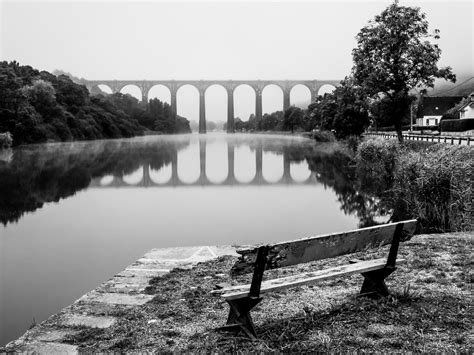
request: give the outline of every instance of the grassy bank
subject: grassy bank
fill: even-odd
[[[253,341],[223,333],[214,332],[214,328],[224,324],[229,310],[224,301],[210,293],[216,284],[245,281],[231,279],[228,272],[236,258],[228,257],[201,264],[191,270],[175,270],[163,277],[152,279],[147,292],[156,296],[152,301],[132,310],[118,311],[111,315],[118,317],[118,321],[110,328],[84,330],[69,338],[67,342],[79,345],[83,351],[181,351],[185,352],[274,351],[359,351],[468,352],[472,347],[470,332],[472,322],[470,280],[472,276],[470,255],[473,232],[453,234],[416,236],[401,247],[400,256],[408,260],[387,281],[393,295],[385,299],[373,300],[356,297],[362,281],[361,275],[336,279],[311,286],[300,287],[269,295],[252,313],[260,339]],[[305,271],[311,268],[327,267],[347,261],[345,257],[289,268],[269,271],[267,277],[271,278],[285,273]],[[380,257],[388,251],[384,250],[350,257]]]

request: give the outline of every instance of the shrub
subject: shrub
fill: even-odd
[[[400,148],[400,144],[395,140],[389,140],[378,138],[374,139],[370,139],[361,143],[358,150],[356,158],[356,167],[359,178],[363,188],[368,191],[381,193],[391,188],[393,183],[393,175],[396,162]]]
[[[4,133],[0,133],[0,149],[3,148],[8,148],[12,146],[13,142],[13,137],[10,132],[6,132]]]
[[[361,137],[354,135],[350,135],[345,139],[345,143],[349,149],[353,152],[356,152],[358,147],[361,142]]]
[[[394,196],[397,201],[398,208],[402,209],[401,214],[407,217],[419,217],[423,231],[466,231],[472,228],[470,205],[472,197],[472,184],[469,179],[472,174],[473,151],[470,147],[460,146],[445,146],[440,144],[431,146],[420,152],[406,152],[398,160],[398,164],[394,174]]]
[[[440,125],[440,129],[441,131],[452,132],[463,132],[469,130],[473,130],[474,128],[474,119],[453,119],[451,120],[441,120]]]
[[[314,130],[312,134],[312,138],[316,140],[318,142],[332,142],[336,141],[336,138],[333,132],[324,130]]]

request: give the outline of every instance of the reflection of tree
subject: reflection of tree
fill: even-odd
[[[316,149],[306,158],[311,171],[316,172],[318,181],[333,189],[338,196],[338,200],[341,204],[341,208],[345,214],[356,214],[359,219],[359,227],[365,227],[378,224],[376,221],[377,217],[385,216],[391,211],[386,201],[386,199],[366,191],[360,185],[350,155],[335,145],[331,143],[318,145]]]
[[[133,172],[145,163],[149,163],[152,168],[158,170],[165,165],[171,162],[174,153],[188,145],[189,140],[182,140],[177,143],[164,140],[148,140],[140,141],[100,141],[84,143],[60,144],[24,147],[14,151],[14,156],[10,163],[0,162],[0,221],[5,225],[10,222],[15,222],[26,212],[30,212],[42,207],[44,203],[56,201],[73,195],[78,191],[88,187],[92,178],[108,175],[119,176]]]

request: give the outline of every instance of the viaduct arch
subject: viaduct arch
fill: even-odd
[[[110,87],[113,93],[119,93],[126,85],[132,85],[136,86],[140,89],[142,97],[142,102],[147,103],[150,89],[158,84],[167,87],[171,94],[171,108],[177,113],[177,92],[180,87],[186,85],[194,86],[199,91],[199,133],[206,133],[205,93],[208,87],[215,85],[221,85],[227,92],[227,133],[234,133],[234,90],[241,85],[248,85],[255,91],[255,114],[258,121],[262,118],[262,92],[265,87],[269,85],[275,85],[281,88],[283,95],[283,111],[290,107],[290,94],[293,87],[297,85],[302,85],[307,87],[311,94],[311,102],[315,101],[318,95],[319,89],[324,85],[340,86],[340,80],[144,80],[140,81],[134,80],[85,80],[82,82],[87,88],[91,92],[100,85],[106,85]]]

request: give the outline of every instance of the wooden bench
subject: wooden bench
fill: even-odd
[[[218,329],[236,332],[243,331],[249,338],[257,338],[250,312],[262,299],[261,294],[267,293],[293,287],[305,285],[345,275],[360,273],[365,277],[359,294],[369,296],[388,296],[389,292],[383,280],[396,270],[396,266],[399,243],[410,239],[415,232],[417,220],[408,220],[400,222],[360,229],[348,232],[324,235],[242,249],[236,251],[241,255],[239,259],[233,266],[231,271],[232,275],[253,273],[252,284],[232,286],[211,291],[218,294],[230,304],[230,310],[226,325]],[[350,254],[380,247],[387,244],[391,245],[387,258],[353,262],[341,266],[301,273],[276,279],[267,280],[262,282],[264,270],[278,268]],[[405,261],[401,258],[398,263]]]

